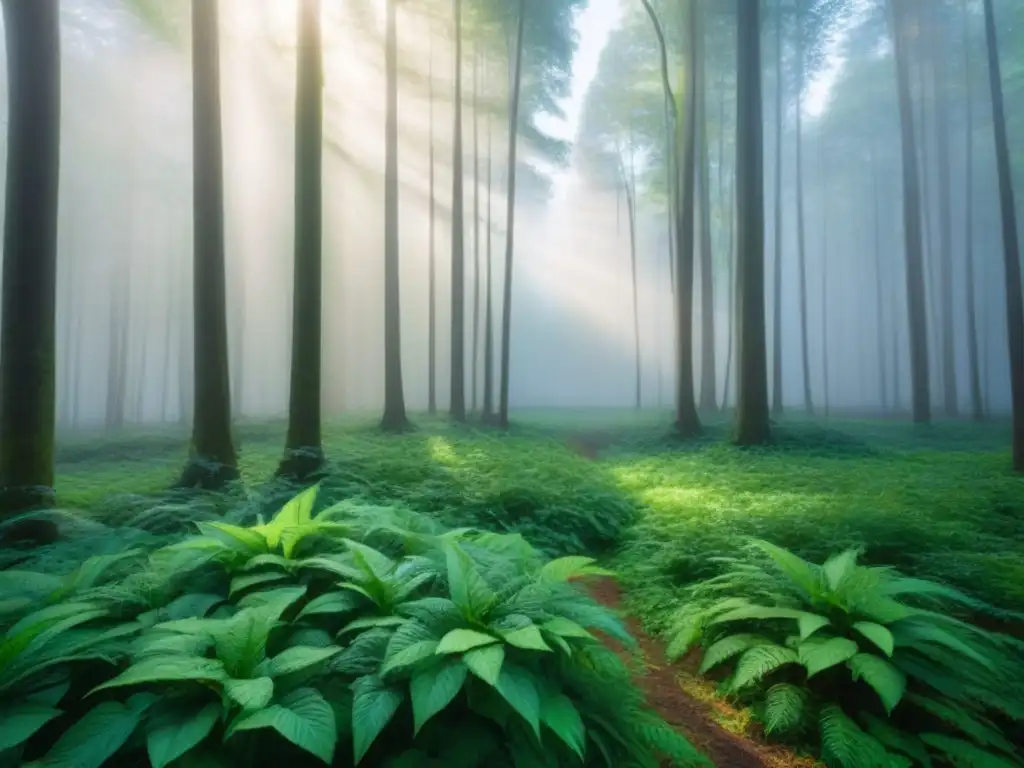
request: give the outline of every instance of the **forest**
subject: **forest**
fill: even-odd
[[[1024,4],[1018,0],[0,0],[2,289],[0,293],[0,768],[256,768],[260,765],[408,768],[1024,768],[1024,186]]]

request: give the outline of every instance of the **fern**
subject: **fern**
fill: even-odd
[[[809,697],[805,690],[795,685],[781,683],[770,687],[765,694],[763,706],[763,717],[766,734],[779,733],[789,733],[798,730],[806,724],[809,716]]]

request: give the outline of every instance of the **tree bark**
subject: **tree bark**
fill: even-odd
[[[807,282],[805,205],[803,175],[802,102],[802,95],[805,84],[804,63],[803,22],[803,0],[796,0],[796,34],[797,82],[795,86],[796,103],[795,108],[795,144],[796,148],[795,169],[795,178],[797,205],[797,222],[798,258],[801,349],[803,376],[803,395],[805,412],[812,415],[814,410],[811,383],[808,326],[809,305]]]
[[[492,278],[493,256],[493,213],[492,200],[493,178],[493,122],[489,119],[487,123],[487,131],[486,222],[486,261],[485,314],[484,386],[482,419],[486,424],[494,420],[494,349],[493,314],[493,285]]]
[[[473,251],[473,302],[471,372],[471,410],[475,413],[478,408],[480,359],[480,308],[481,302],[480,191],[479,118],[480,69],[481,55],[478,46],[474,53],[473,74]]]
[[[428,235],[429,283],[428,313],[428,410],[431,415],[435,414],[437,409],[436,380],[436,216],[434,104],[434,30],[432,24],[428,32],[430,41],[428,85],[429,123],[429,221]]]
[[[774,182],[773,312],[772,412],[780,416],[784,410],[782,366],[782,225],[783,221],[782,210],[782,149],[784,94],[784,86],[782,60],[782,0],[778,0],[776,6],[775,32],[776,44],[775,56],[776,90],[775,115],[776,116]]]
[[[451,310],[450,391],[450,415],[456,421],[462,422],[466,419],[465,392],[465,299],[463,163],[462,89],[462,0],[453,0],[455,35],[454,94],[452,182]]]
[[[701,368],[700,409],[712,412],[717,409],[716,378],[717,369],[715,341],[714,287],[712,256],[709,152],[707,134],[705,36],[704,6],[702,0],[698,0],[696,7],[695,98],[696,139],[699,155],[699,177],[701,224],[701,339]]]
[[[986,417],[981,383],[977,321],[974,254],[974,144],[973,84],[971,66],[969,23],[970,16],[966,0],[963,1],[963,40],[965,56],[964,66],[965,78],[965,213],[964,236],[965,280],[968,347],[972,416],[975,421],[981,421]]]

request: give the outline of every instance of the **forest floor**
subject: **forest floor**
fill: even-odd
[[[1024,482],[1010,473],[1007,424],[942,423],[922,429],[903,422],[783,420],[777,427],[774,446],[744,450],[727,444],[728,424],[709,419],[703,438],[681,442],[669,434],[670,413],[579,411],[520,413],[510,434],[505,435],[416,416],[417,431],[397,436],[381,435],[373,418],[351,417],[325,431],[325,450],[332,465],[320,492],[328,500],[357,497],[376,504],[403,504],[449,523],[518,532],[549,553],[585,552],[600,557],[616,571],[618,579],[595,585],[597,599],[622,610],[643,651],[647,673],[640,681],[653,705],[723,766],[799,766],[810,762],[762,743],[750,715],[715,697],[713,686],[695,677],[692,658],[669,666],[658,639],[668,628],[681,585],[716,574],[713,557],[734,554],[749,536],[761,537],[817,561],[846,546],[864,546],[866,563],[891,565],[911,574],[949,582],[1004,611],[1000,627],[1024,637]],[[272,512],[290,493],[271,479],[283,447],[284,425],[260,423],[237,427],[242,485],[227,494],[167,493],[185,460],[187,436],[183,430],[136,431],[114,436],[84,434],[62,440],[58,455],[58,493],[67,527],[84,526],[82,544],[89,554],[141,537],[183,530],[190,521],[222,517],[243,523]]]

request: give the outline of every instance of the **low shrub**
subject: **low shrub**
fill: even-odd
[[[944,764],[998,768],[1021,765],[1018,747],[1009,741],[995,721],[1024,721],[1024,645],[1008,637],[984,631],[955,617],[956,610],[984,608],[960,591],[938,583],[903,576],[890,569],[858,565],[858,550],[847,550],[818,566],[765,541],[754,541],[755,557],[726,560],[727,571],[690,589],[691,601],[680,613],[668,653],[676,658],[699,643],[704,647],[700,674],[723,669],[729,672],[721,687],[752,706],[769,736],[817,742],[826,764],[847,768]]]
[[[629,645],[632,641],[620,621],[574,586],[573,579],[603,574],[588,557],[572,556],[549,561],[519,535],[448,529],[411,511],[343,502],[314,515],[315,487],[290,500],[269,522],[243,527],[220,521],[200,522],[199,534],[149,553],[132,552],[90,559],[66,578],[20,570],[0,573],[0,764],[97,768],[103,764],[169,766],[333,765],[434,766],[646,766],[707,764],[691,745],[646,708],[625,663],[592,633],[597,631]]]

